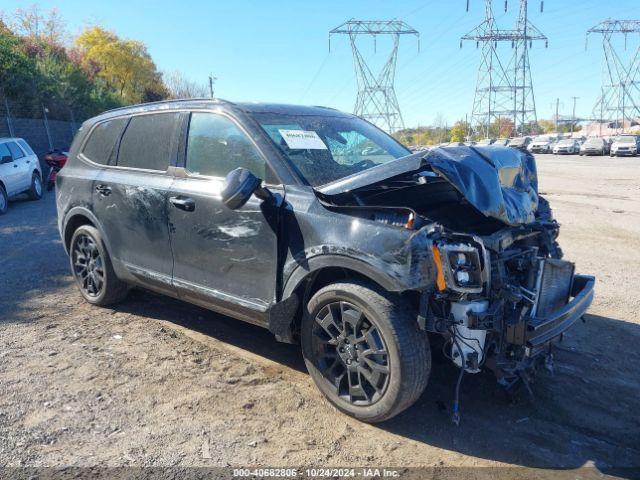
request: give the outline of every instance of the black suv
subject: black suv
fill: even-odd
[[[268,328],[280,342],[300,342],[308,370],[320,389],[337,408],[364,421],[384,421],[410,406],[426,388],[431,368],[431,345],[437,344],[459,369],[457,388],[464,372],[476,373],[486,366],[495,372],[500,383],[509,388],[525,383],[538,363],[551,361],[551,344],[586,311],[593,297],[594,278],[574,274],[573,264],[560,259],[562,254],[556,242],[558,227],[545,200],[538,196],[535,161],[530,154],[504,147],[448,147],[415,154],[363,119],[328,108],[226,102],[218,100],[182,100],[136,106],[110,111],[85,122],[74,140],[68,162],[57,178],[57,205],[60,231],[79,289],[88,302],[103,306],[123,299],[131,286],[144,287]]]

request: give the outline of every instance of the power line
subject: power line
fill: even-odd
[[[591,28],[587,32],[587,40],[592,33],[602,35],[603,61],[604,72],[602,80],[601,93],[593,109],[592,116],[603,122],[614,122],[615,128],[624,132],[626,122],[630,124],[640,116],[640,44],[626,62],[618,52],[614,40],[620,37],[624,38],[625,50],[627,46],[627,39],[629,34],[640,33],[640,20],[616,20],[608,19]]]
[[[537,128],[537,118],[529,58],[529,49],[535,41],[544,41],[547,46],[548,38],[528,20],[528,0],[519,0],[519,12],[515,29],[499,29],[496,23],[491,0],[485,0],[485,18],[483,22],[461,38],[460,45],[465,41],[475,41],[478,47],[482,46],[482,56],[478,71],[478,76],[471,118],[474,129],[488,138],[491,124],[505,117],[512,118],[515,132],[523,134]],[[498,43],[511,43],[513,53],[508,61],[499,54]],[[505,11],[508,6],[505,0]]]
[[[329,36],[330,40],[333,35],[348,35],[351,44],[358,89],[354,110],[355,114],[392,133],[404,128],[404,125],[394,86],[400,35],[409,35],[417,37],[419,42],[419,32],[401,20],[367,21],[351,19],[330,31]],[[391,36],[393,43],[386,62],[378,73],[374,74],[373,70],[367,63],[358,46],[357,38],[363,35],[374,37],[374,50],[377,46],[377,37],[381,35],[387,35]]]

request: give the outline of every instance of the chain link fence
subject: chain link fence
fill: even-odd
[[[75,134],[84,116],[70,108],[53,102],[48,102],[37,103],[12,99],[0,94],[0,137],[17,137],[25,139],[40,159],[43,173],[48,172],[48,167],[42,158],[48,151],[55,149],[68,150]]]

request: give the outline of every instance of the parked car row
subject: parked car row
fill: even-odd
[[[637,156],[640,152],[640,135],[625,134],[612,138],[596,137],[582,138],[563,138],[557,134],[548,134],[535,137],[526,136],[513,138],[483,139],[476,142],[467,142],[473,145],[482,146],[494,145],[507,146],[535,153],[544,153],[557,155],[566,154],[623,156]]]
[[[0,138],[0,214],[5,214],[8,208],[9,199],[22,193],[27,193],[32,200],[40,199],[42,195],[42,174],[37,156],[25,140],[18,138]]]

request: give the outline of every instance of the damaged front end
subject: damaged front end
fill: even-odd
[[[435,149],[426,154],[412,155],[320,188],[319,195],[327,204],[369,212],[377,209],[402,208],[409,212],[403,218],[412,220],[403,227],[417,230],[415,235],[426,236],[435,268],[435,277],[431,285],[420,292],[418,321],[424,330],[442,335],[445,339],[444,353],[464,372],[477,373],[485,366],[494,371],[500,383],[511,390],[517,385],[528,386],[530,373],[539,363],[552,364],[551,346],[573,323],[584,315],[594,296],[594,277],[575,275],[573,263],[562,260],[562,253],[556,241],[559,228],[546,201],[538,196],[535,160],[530,154],[507,148],[495,147],[477,148],[456,147]]]

